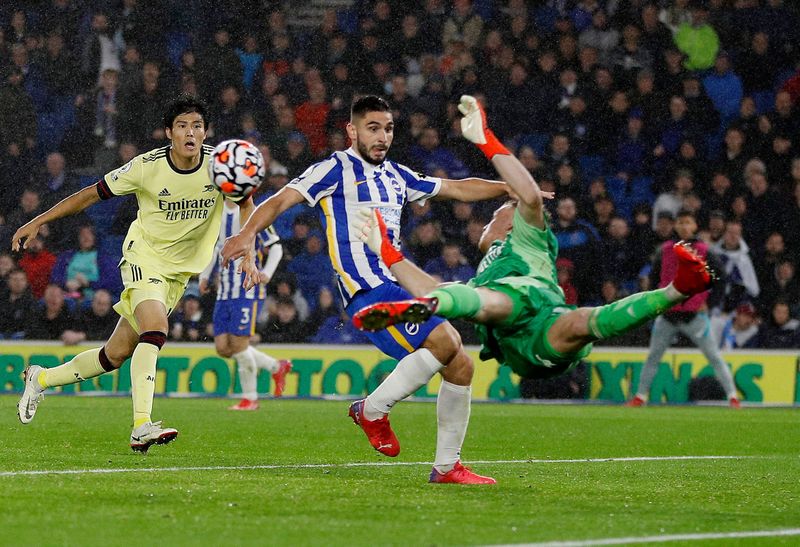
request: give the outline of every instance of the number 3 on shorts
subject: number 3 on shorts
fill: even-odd
[[[242,307],[241,310],[242,314],[242,318],[239,324],[246,325],[250,324],[251,320],[250,315],[250,308],[246,307]]]

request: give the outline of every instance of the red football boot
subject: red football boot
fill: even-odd
[[[445,473],[441,473],[434,467],[430,475],[429,482],[432,483],[472,484],[496,484],[497,481],[493,478],[479,475],[471,471],[468,467],[464,466],[458,461],[453,469]]]
[[[714,279],[714,275],[708,267],[706,261],[695,252],[687,242],[681,241],[673,246],[678,262],[677,272],[673,281],[673,286],[681,293],[687,296],[691,296],[708,290],[711,284]]]
[[[372,331],[378,331],[399,323],[422,323],[428,320],[435,312],[438,306],[438,298],[420,298],[391,302],[380,302],[364,307],[353,316],[353,323],[359,330]]]
[[[290,360],[279,360],[279,367],[277,371],[271,375],[275,384],[274,397],[281,397],[285,387],[287,374],[292,370],[293,365]]]
[[[734,409],[740,409],[741,407],[741,403],[737,397],[731,397],[729,400],[729,406]]]
[[[646,401],[641,397],[637,395],[633,397],[633,398],[626,402],[624,406],[629,407],[641,407],[645,405]]]
[[[364,400],[359,400],[351,404],[349,408],[349,415],[353,420],[356,425],[360,426],[367,436],[370,443],[376,450],[385,455],[390,457],[394,457],[398,455],[400,451],[400,445],[398,440],[391,428],[387,414],[378,420],[367,420],[363,415]]]
[[[247,399],[243,399],[235,405],[228,407],[229,410],[242,411],[254,411],[259,409],[259,405],[258,401],[251,400]]]

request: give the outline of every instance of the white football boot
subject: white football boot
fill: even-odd
[[[154,444],[166,444],[174,440],[178,436],[178,431],[173,428],[161,428],[162,421],[156,422],[147,422],[132,430],[130,438],[130,445],[132,450],[144,453]]]
[[[24,375],[24,379],[25,385],[23,394],[18,403],[18,418],[22,424],[29,424],[33,419],[37,410],[38,404],[44,399],[44,389],[38,384],[38,375],[44,368],[37,365],[29,365],[25,368]]]

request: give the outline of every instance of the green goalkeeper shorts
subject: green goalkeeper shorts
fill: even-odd
[[[588,344],[576,353],[565,354],[554,349],[547,339],[547,332],[556,320],[563,314],[576,309],[576,306],[568,305],[563,302],[563,296],[545,288],[539,287],[529,287],[525,290],[506,283],[497,283],[491,282],[483,287],[504,293],[512,300],[516,314],[511,321],[500,325],[475,325],[483,347],[481,354],[482,359],[494,358],[500,363],[508,366],[517,374],[526,378],[546,378],[560,375],[576,365],[591,352],[592,345]]]

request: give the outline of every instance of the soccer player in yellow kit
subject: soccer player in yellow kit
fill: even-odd
[[[131,357],[131,386],[133,402],[133,427],[129,444],[134,451],[146,452],[152,444],[165,444],[175,439],[179,432],[151,420],[158,353],[166,340],[169,315],[181,299],[190,277],[201,272],[210,261],[219,233],[223,207],[223,196],[210,180],[207,168],[212,147],[203,144],[208,124],[205,105],[192,95],[181,95],[168,105],[164,117],[164,127],[170,144],[138,156],[123,166],[107,174],[98,182],[71,195],[18,229],[12,240],[12,249],[17,251],[28,246],[43,224],[77,213],[98,202],[118,195],[135,194],[139,205],[138,217],[130,226],[123,244],[123,257],[120,267],[124,288],[119,301],[114,307],[121,317],[113,333],[103,347],[84,351],[63,365],[49,369],[30,364],[25,371],[25,390],[18,404],[18,417],[23,424],[31,423],[46,388],[75,383],[119,368],[127,358]],[[239,203],[242,218],[248,218],[254,207],[250,197]]]

